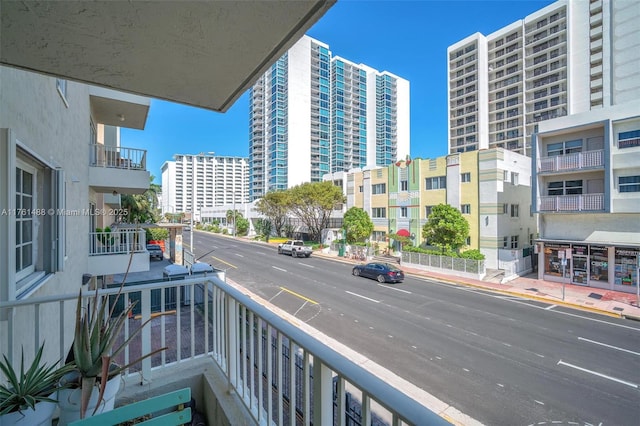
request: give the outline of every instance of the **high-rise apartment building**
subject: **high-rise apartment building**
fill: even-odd
[[[409,82],[386,71],[381,72],[362,64],[357,64],[332,54],[327,45],[305,35],[257,81],[250,91],[249,198],[254,200],[273,190],[281,190],[306,182],[321,181],[324,174],[359,167],[391,164],[398,158],[405,158],[409,153],[410,142],[409,127]]]
[[[487,36],[476,33],[448,47],[448,103],[449,121],[448,140],[450,153],[500,147],[531,156],[531,138],[541,121],[625,103],[640,96],[637,23],[629,23],[627,17],[636,15],[637,2],[622,0],[571,1],[560,0]]]
[[[196,155],[184,154],[174,154],[174,161],[166,161],[162,166],[162,213],[194,212],[194,217],[198,220],[200,210],[204,207],[211,207],[237,203],[245,203],[248,199],[248,165],[246,157],[217,156],[212,153],[201,153]]]

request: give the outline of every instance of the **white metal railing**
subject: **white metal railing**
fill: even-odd
[[[574,170],[579,170],[585,168],[595,168],[604,166],[604,150],[595,150],[591,151],[588,151],[548,157],[543,157],[539,159],[538,173],[551,172],[558,172]]]
[[[604,193],[593,193],[591,194],[572,195],[552,196],[541,196],[539,200],[539,211],[544,212],[552,211],[557,212],[593,211],[604,211]]]
[[[485,274],[485,264],[484,260],[478,260],[435,255],[423,253],[402,251],[401,254],[401,260],[403,264],[411,264],[447,270],[476,274]]]
[[[117,361],[124,364],[144,353],[166,346],[167,350],[146,359],[124,373],[145,381],[153,379],[156,374],[160,375],[163,367],[203,357],[211,357],[226,376],[228,383],[258,424],[289,424],[346,425],[346,418],[356,411],[362,425],[370,425],[374,416],[388,417],[391,425],[446,425],[447,421],[380,377],[296,325],[291,319],[279,315],[254,299],[251,294],[217,278],[207,277],[177,281],[161,281],[123,287],[122,301],[137,300],[135,315],[123,327],[123,339],[156,312],[163,312],[133,340]],[[10,360],[19,356],[17,352],[22,345],[30,347],[41,344],[43,324],[60,323],[58,335],[46,335],[47,342],[59,342],[60,359],[64,359],[69,348],[64,344],[72,339],[74,330],[63,328],[65,315],[75,310],[77,294],[35,298],[12,302],[0,302],[0,318],[6,319],[6,333],[0,336],[0,344]],[[119,288],[100,290],[100,294],[113,298]],[[90,292],[83,295],[86,304],[94,293]],[[340,415],[334,417],[334,408]]]
[[[108,232],[89,232],[89,256],[119,254],[141,253],[146,251],[145,243],[146,237],[144,230],[126,229],[119,229]]]
[[[116,146],[109,146],[101,144],[90,144],[90,166],[137,170],[146,170],[146,150]]]

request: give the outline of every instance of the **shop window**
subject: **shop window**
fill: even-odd
[[[615,285],[630,286],[636,286],[638,282],[637,269],[637,258],[640,254],[640,252],[633,249],[616,248],[615,253],[615,272],[614,283]]]
[[[603,282],[608,282],[608,249],[604,247],[591,246],[590,251],[590,280],[598,281]]]
[[[544,273],[547,275],[562,277],[562,260],[559,252],[570,248],[570,245],[564,245],[546,244],[544,250]],[[571,268],[565,267],[565,277],[569,277],[570,269]]]

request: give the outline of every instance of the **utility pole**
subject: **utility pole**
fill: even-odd
[[[236,217],[235,198],[235,192],[236,191],[232,192],[233,202],[233,210],[232,208],[233,216],[233,232],[232,234],[235,239],[236,235]]]

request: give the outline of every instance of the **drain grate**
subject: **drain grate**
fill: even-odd
[[[590,293],[588,297],[589,297],[600,300],[603,296],[601,294],[595,293]]]

